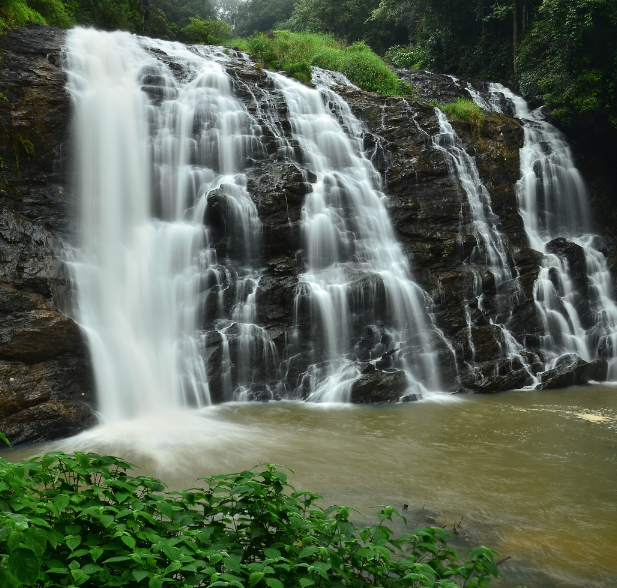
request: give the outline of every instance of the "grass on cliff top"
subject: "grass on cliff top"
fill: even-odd
[[[385,95],[405,95],[411,93],[411,87],[400,80],[392,70],[364,42],[358,42],[348,46],[336,40],[330,35],[306,33],[294,33],[287,31],[276,31],[270,34],[258,33],[247,39],[234,39],[231,43],[263,62],[265,67],[286,71],[305,84],[311,84],[311,66],[317,66],[326,69],[343,73],[356,85],[365,90]]]
[[[468,124],[472,130],[479,132],[483,125],[485,118],[485,114],[482,108],[470,99],[457,97],[454,103],[442,104],[438,106],[449,115],[452,120]]]

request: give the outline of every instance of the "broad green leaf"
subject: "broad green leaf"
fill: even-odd
[[[116,556],[118,557],[113,557],[106,560],[102,563],[111,563],[127,561],[133,559],[129,556]]]
[[[100,514],[99,519],[104,527],[107,528],[114,522],[114,516],[107,514]]]
[[[0,433],[0,440],[4,441],[8,446],[12,446],[11,445],[7,438],[4,434]]]
[[[270,548],[265,548],[264,550],[264,554],[265,554],[267,558],[273,559],[277,559],[281,557],[281,553],[278,549]]]
[[[136,582],[139,582],[145,578],[149,575],[149,571],[141,569],[139,570],[133,570],[132,573],[133,577],[135,578]]]
[[[307,586],[311,586],[315,584],[314,580],[306,578],[300,578],[299,581],[301,588],[306,588]]]
[[[85,564],[81,569],[87,574],[92,574],[102,570],[104,569],[100,566],[95,564]]]
[[[264,575],[262,572],[254,572],[250,574],[249,579],[249,584],[251,588],[263,579]]]
[[[309,546],[304,548],[303,548],[298,557],[301,558],[307,557],[312,555],[319,550],[317,547],[313,546]]]
[[[24,532],[24,544],[27,548],[32,550],[37,555],[43,555],[45,552],[45,548],[47,544],[47,533],[41,529],[37,529],[36,527],[32,527]]]
[[[80,569],[73,569],[72,571],[71,569],[71,574],[74,580],[74,581],[78,582],[80,580],[85,576],[86,576],[86,572],[84,570]]]
[[[134,549],[136,544],[135,540],[132,536],[128,535],[122,535],[121,539],[123,543],[129,547],[130,549]]]
[[[77,536],[71,536],[69,535],[66,540],[66,544],[72,552],[73,551],[81,544],[81,537]]]
[[[224,565],[228,568],[237,573],[241,573],[241,566],[239,562],[235,559],[230,557],[227,557],[223,559],[223,561]]]
[[[69,504],[70,501],[69,496],[62,494],[63,495],[59,495],[54,498],[54,504],[58,510],[60,512],[64,510]]]
[[[7,542],[8,547],[10,552],[16,549],[21,545],[23,538],[23,533],[16,531],[12,531],[9,536]]]
[[[163,546],[162,550],[172,562],[180,559],[181,555],[181,551],[177,548],[167,544]]]
[[[81,526],[79,525],[67,525],[65,528],[66,533],[72,535],[77,535],[79,534],[81,530]],[[75,499],[75,496],[71,497]]]
[[[8,569],[19,581],[26,585],[35,583],[37,579],[40,569],[40,563],[38,558],[32,550],[24,548],[16,548],[11,554],[8,560]]]
[[[267,585],[271,588],[284,588],[284,586],[282,582],[277,579],[269,577],[265,577],[264,580]]]
[[[331,568],[331,564],[329,563],[317,560],[312,563],[313,567],[314,567],[320,571],[326,572],[327,571]]]
[[[96,562],[104,552],[104,550],[100,548],[95,548],[91,550],[90,549],[90,553],[92,558],[94,562]]]

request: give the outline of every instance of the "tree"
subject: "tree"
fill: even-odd
[[[294,9],[294,0],[248,0],[240,5],[234,17],[234,33],[239,36],[248,36],[256,32],[267,32],[273,30],[277,24],[287,21],[290,17]]]
[[[221,45],[230,40],[232,27],[228,23],[218,20],[202,20],[198,18],[190,18],[190,24],[185,27],[182,31],[184,37],[191,43],[198,44]]]
[[[379,0],[298,0],[291,18],[282,26],[296,32],[329,33],[340,39],[350,43],[362,40],[378,52],[382,52],[395,42],[395,28],[391,23],[384,21],[378,23],[368,22],[373,12],[379,5]]]
[[[598,113],[617,129],[617,4],[612,0],[544,0],[533,26],[522,42],[518,62],[520,84],[526,94],[542,98],[562,122],[569,124],[579,117]]]

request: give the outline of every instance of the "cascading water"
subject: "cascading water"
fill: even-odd
[[[143,65],[152,61],[131,36],[120,33],[106,34],[77,28],[68,34],[67,51],[68,86],[75,104],[75,147],[77,175],[76,188],[81,197],[80,246],[72,267],[74,279],[78,286],[77,316],[89,339],[102,414],[106,420],[118,420],[160,408],[181,406],[186,402],[205,404],[209,402],[204,370],[193,331],[197,313],[195,296],[199,272],[198,263],[204,237],[202,226],[177,216],[159,223],[151,218],[151,167],[149,162],[147,100],[140,87]]]
[[[516,117],[522,119],[526,141],[520,152],[521,164],[521,178],[517,187],[519,208],[531,246],[545,255],[542,267],[534,288],[534,298],[545,328],[545,334],[542,338],[542,348],[546,355],[546,368],[551,367],[560,356],[573,352],[588,361],[602,355],[609,362],[608,379],[617,379],[617,306],[613,299],[612,283],[604,255],[594,246],[597,238],[590,233],[590,217],[587,192],[568,145],[562,134],[544,118],[541,108],[531,112],[526,101],[500,84],[490,84],[490,109],[501,111],[499,96],[503,96],[513,104]],[[587,278],[586,296],[576,292],[567,260],[554,252],[558,238],[565,239],[581,247],[584,255]]]
[[[261,104],[255,99],[254,116],[233,97],[231,81],[222,64],[228,57],[216,49],[74,28],[68,35],[66,54],[67,83],[75,105],[76,190],[81,202],[80,240],[70,263],[77,291],[75,315],[90,341],[102,416],[107,422],[187,406],[204,406],[211,402],[208,349],[219,348],[216,401],[248,398],[257,372],[268,381],[267,388],[317,400],[349,400],[350,387],[360,375],[356,352],[368,328],[376,335],[362,361],[385,360],[382,369],[405,370],[411,388],[436,390],[440,387],[431,338],[439,335],[429,316],[431,300],[411,279],[408,263],[396,240],[383,201],[379,175],[362,153],[362,127],[345,102],[327,86],[345,79],[319,70],[314,74],[319,91],[272,73],[273,90],[264,89]],[[268,157],[262,139],[263,129],[278,142],[277,159],[293,162],[318,177],[303,209],[302,228],[304,236],[306,270],[301,277],[295,306],[309,305],[316,320],[313,331],[314,361],[293,387],[281,386],[284,366],[267,331],[256,323],[256,298],[262,271],[261,226],[255,205],[247,189],[246,167]],[[274,110],[283,95],[293,125],[291,134],[284,131]]]
[[[466,195],[476,245],[466,263],[488,269],[493,277],[498,298],[505,285],[510,284],[513,289],[496,308],[496,317],[489,316],[489,320],[501,329],[503,354],[509,359],[516,358],[527,370],[533,379],[523,353],[523,347],[510,332],[508,325],[511,318],[511,297],[517,295],[518,285],[509,266],[506,248],[498,227],[499,220],[492,210],[491,197],[479,174],[474,158],[467,153],[459,137],[442,110],[435,107],[435,111],[439,124],[439,132],[433,139],[433,144],[444,153],[452,175],[458,179]],[[477,301],[478,308],[484,312],[483,303],[484,286],[481,273],[474,270],[474,295]],[[468,343],[474,360],[475,350],[471,333],[471,321],[468,301],[465,313],[468,330]]]
[[[210,404],[200,325],[204,319],[200,295],[209,287],[224,291],[234,273],[239,297],[233,319],[244,325],[252,320],[250,295],[258,278],[249,265],[259,245],[259,222],[254,205],[246,191],[246,179],[240,169],[246,152],[260,148],[246,112],[232,96],[228,77],[218,63],[188,51],[183,45],[138,39],[127,34],[75,29],[68,34],[66,64],[69,88],[75,104],[76,187],[81,199],[81,238],[72,267],[77,289],[77,316],[90,341],[102,416],[107,421],[123,419],[151,411]],[[230,215],[230,231],[242,245],[239,266],[233,272],[219,265],[203,221],[210,193],[216,189],[225,198]],[[182,70],[181,81],[146,49],[162,49]],[[228,325],[219,325],[222,333]]]
[[[301,384],[308,391],[310,400],[329,401],[345,401],[349,399],[352,384],[359,376],[354,348],[362,338],[367,327],[375,326],[380,333],[379,342],[370,350],[370,359],[380,359],[385,352],[391,352],[391,365],[406,370],[412,387],[435,390],[440,387],[431,338],[430,299],[411,279],[407,261],[396,239],[384,204],[379,175],[363,154],[361,125],[345,102],[329,86],[341,83],[341,77],[316,68],[313,78],[317,91],[277,74],[270,74],[287,105],[293,132],[309,168],[318,177],[304,206],[302,223],[305,247],[306,270],[301,279],[296,305],[301,305],[307,300],[324,336],[322,360],[310,367]],[[325,109],[324,100],[331,110]]]

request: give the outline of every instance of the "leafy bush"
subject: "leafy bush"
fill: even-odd
[[[198,18],[190,18],[190,24],[181,30],[185,38],[191,43],[198,44],[221,45],[229,41],[231,37],[231,25],[223,21],[217,20],[202,20]]]
[[[16,26],[22,26],[30,21],[44,23],[46,23],[45,18],[35,10],[29,7],[27,3],[23,0],[6,0],[0,4],[0,32],[5,31]]]
[[[271,35],[257,34],[248,39],[246,48],[251,54],[260,59],[269,67],[287,71],[305,83],[310,81],[309,65],[312,65],[343,73],[355,84],[365,90],[387,95],[400,95],[410,92],[410,87],[400,81],[392,70],[362,41],[346,46],[329,35],[306,33],[294,33],[287,31],[277,31]]]
[[[400,67],[412,69],[418,69],[424,67],[426,57],[426,53],[424,49],[418,46],[409,45],[405,46],[396,45],[388,49],[388,50],[385,54],[385,59]]]
[[[256,32],[268,32],[289,18],[294,10],[294,0],[248,0],[240,3],[234,15],[235,33],[240,36],[249,36]]]
[[[496,552],[481,546],[471,550],[467,562],[459,564],[456,552],[448,545],[443,528],[418,528],[395,539],[386,522],[399,515],[392,507],[381,507],[380,524],[358,529],[349,519],[350,508],[334,506],[323,510],[314,504],[320,496],[307,491],[295,492],[280,466],[261,464],[260,469],[200,479],[206,487],[166,493],[164,483],[152,477],[127,475],[135,466],[119,458],[94,454],[56,452],[14,464],[0,458],[0,585],[4,587],[78,587],[138,586],[174,588],[232,586],[240,588],[327,587],[414,587],[455,588],[460,585],[470,588],[486,587],[499,572],[493,560]]]
[[[485,116],[484,112],[481,107],[469,99],[458,97],[454,103],[440,105],[440,108],[444,111],[455,121],[466,123],[471,127],[472,131],[479,132],[484,122]]]
[[[371,14],[379,5],[379,0],[354,0],[352,4],[347,0],[296,0],[292,14],[288,21],[280,24],[277,28],[300,32],[331,34],[347,43],[351,43],[362,40],[380,54],[395,41],[394,26],[389,23],[370,21]]]
[[[537,19],[521,45],[518,61],[521,89],[528,95],[542,98],[555,116],[563,123],[570,124],[577,119],[585,120],[581,115],[598,114],[617,129],[617,4],[612,0],[546,0],[539,9]]]

